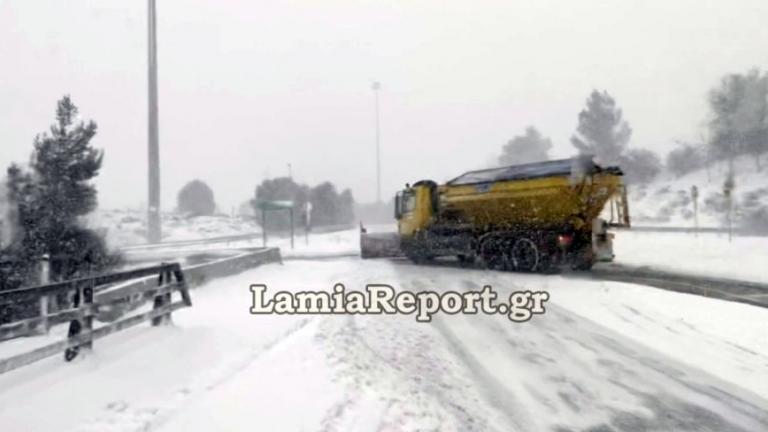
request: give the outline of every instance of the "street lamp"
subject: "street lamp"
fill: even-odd
[[[148,241],[153,244],[161,241],[160,196],[160,179],[158,117],[157,62],[156,19],[156,13],[155,0],[148,0],[148,196]]]
[[[377,81],[373,82],[371,87],[374,92],[375,100],[375,126],[376,148],[376,167],[377,189],[377,203],[381,203],[381,175],[380,152],[380,130],[379,107],[379,91],[381,88],[381,84]]]

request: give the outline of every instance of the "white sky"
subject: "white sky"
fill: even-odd
[[[571,156],[569,138],[576,126],[576,116],[591,88],[606,89],[617,99],[634,131],[631,145],[666,153],[675,139],[696,139],[706,114],[706,92],[726,73],[768,66],[768,0],[470,1],[207,0],[158,0],[159,30],[160,132],[163,208],[173,209],[177,191],[186,181],[199,177],[211,185],[221,208],[225,211],[251,197],[255,186],[266,176],[285,175],[290,161],[296,180],[311,183],[329,179],[341,187],[351,187],[358,201],[375,199],[374,119],[371,81],[381,80],[383,194],[386,199],[405,183],[428,177],[440,181],[481,166],[496,155],[505,141],[532,123],[555,141],[555,156]],[[69,92],[85,118],[95,119],[101,129],[94,143],[107,151],[98,182],[102,207],[140,206],[146,201],[146,0],[0,0],[0,165],[3,169],[12,161],[27,162],[33,137],[51,124],[56,99]]]

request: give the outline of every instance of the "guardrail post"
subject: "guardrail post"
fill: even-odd
[[[170,292],[166,294],[155,295],[153,301],[153,310],[158,310],[166,308],[167,306],[171,304],[171,294]],[[164,267],[161,271],[158,278],[158,288],[171,283],[171,272]],[[170,310],[168,313],[156,317],[152,319],[152,326],[166,325],[171,323]]]
[[[180,284],[179,289],[183,301],[187,307],[192,306],[191,298],[189,294],[188,287],[185,280],[184,274],[181,270],[180,266],[176,265],[173,270],[174,278],[175,276],[176,281]]]
[[[49,309],[49,296],[44,294],[40,296],[39,303],[39,309],[41,321],[38,327],[38,334],[46,334],[49,332],[50,326],[48,319]],[[50,260],[48,254],[44,254],[41,258],[40,265],[40,285],[45,285],[50,283]]]
[[[165,277],[165,282],[168,286],[173,283],[173,275],[170,266],[164,271]],[[163,295],[163,302],[165,307],[169,307],[172,303],[172,291],[170,291]],[[163,316],[163,324],[167,325],[172,323],[172,311],[169,309],[168,313]]]
[[[83,325],[79,319],[72,319],[70,323],[68,331],[68,339],[72,339],[80,334]],[[74,281],[71,285],[75,293],[73,299],[73,308],[80,308],[82,301],[82,297],[80,289]],[[78,355],[80,348],[78,345],[65,350],[64,357],[66,361],[71,361]]]
[[[48,319],[49,307],[49,297],[46,295],[41,295],[39,301],[39,312],[41,320],[38,329],[39,329],[38,334],[46,334],[49,332],[50,326]]]
[[[85,331],[89,333],[93,330],[93,298],[94,290],[93,279],[90,285],[83,288],[82,295],[83,296],[82,309],[84,309],[86,314],[83,318],[83,324],[82,326]],[[88,350],[92,349],[93,341],[92,343],[92,338],[89,337],[88,341],[83,343],[80,347]]]

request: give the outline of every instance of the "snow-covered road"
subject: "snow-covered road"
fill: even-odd
[[[53,358],[0,377],[0,430],[160,431],[257,430],[274,431],[540,430],[644,431],[768,431],[768,341],[765,334],[768,310],[632,285],[448,267],[416,267],[404,261],[333,259],[321,261],[288,261],[283,265],[268,265],[240,275],[216,281],[193,292],[194,307],[174,314],[175,327],[133,329],[98,342],[93,354],[71,365]],[[517,325],[502,315],[439,315],[430,323],[417,323],[412,316],[304,316],[250,315],[250,283],[265,283],[271,291],[330,290],[337,281],[361,291],[367,283],[387,283],[400,290],[474,290],[490,283],[501,295],[523,289],[550,291],[547,313]]]

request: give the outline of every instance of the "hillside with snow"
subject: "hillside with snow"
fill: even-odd
[[[694,185],[698,188],[699,227],[727,228],[727,204],[723,188],[728,172],[728,163],[723,161],[679,177],[667,172],[663,173],[651,183],[644,185],[633,185],[629,186],[630,214],[634,225],[652,226],[695,227],[694,204],[691,191]],[[746,234],[768,234],[768,168],[758,171],[752,158],[741,157],[734,160],[733,226]]]

